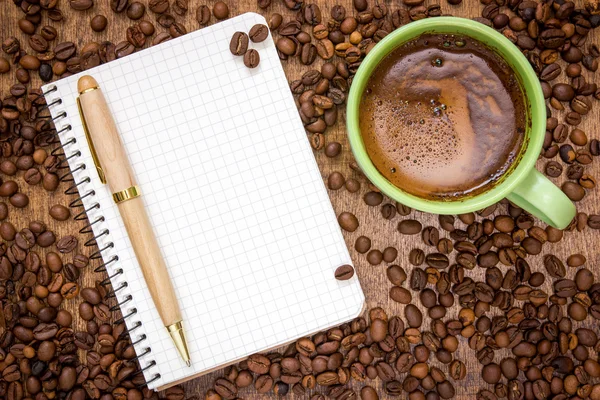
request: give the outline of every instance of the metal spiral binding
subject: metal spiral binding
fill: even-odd
[[[69,170],[69,161],[81,156],[81,152],[75,148],[71,154],[67,155],[68,148],[77,143],[77,139],[73,136],[61,144],[60,135],[73,130],[69,124],[53,133],[53,138],[47,140],[48,144],[58,143],[60,146],[51,151],[51,155],[55,156],[60,160],[56,167],[56,172],[64,170],[64,174],[58,176],[60,182],[72,182],[70,186],[65,190],[64,194],[78,196],[68,204],[75,211],[74,219],[78,221],[88,220],[87,224],[79,230],[80,234],[92,235],[84,244],[85,248],[97,246],[99,248],[88,257],[92,260],[101,260],[101,264],[95,268],[93,272],[106,272],[109,276],[100,283],[104,287],[111,285],[111,280],[123,274],[123,268],[118,268],[111,273],[107,268],[110,264],[115,264],[119,259],[118,255],[113,255],[106,261],[102,260],[103,252],[114,247],[114,243],[110,241],[101,248],[98,242],[99,239],[109,235],[109,229],[102,229],[99,234],[95,235],[93,229],[105,221],[104,216],[99,216],[93,219],[88,217],[88,212],[100,209],[100,204],[97,202],[86,208],[83,200],[95,196],[96,192],[92,189],[82,195],[84,185],[92,182],[88,175],[76,183],[74,173],[86,170],[86,165],[82,163],[73,169]],[[110,311],[117,311],[128,303],[133,301],[133,295],[127,294],[119,301],[117,294],[129,286],[124,280],[117,288],[108,291],[105,299],[115,298],[117,304],[111,307]],[[50,127],[50,121],[54,122],[68,117],[66,111],[61,111],[54,117],[48,116],[48,127]],[[132,308],[115,323],[119,324],[132,317],[137,313],[137,308]],[[132,377],[142,373],[157,365],[156,360],[150,360],[146,366],[135,372]],[[151,353],[151,347],[144,347],[141,353],[136,355],[135,360],[139,360]],[[134,321],[133,327],[122,334],[132,333],[142,327],[142,321]],[[42,107],[48,109],[62,104],[62,99],[56,99]],[[131,343],[132,347],[137,345],[148,338],[144,333],[140,333],[139,338]],[[146,384],[153,382],[161,378],[161,373],[156,373]],[[58,90],[55,85],[47,91],[40,95],[45,96]]]

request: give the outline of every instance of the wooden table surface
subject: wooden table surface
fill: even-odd
[[[402,313],[402,306],[390,300],[387,294],[390,286],[385,274],[386,265],[372,266],[367,262],[365,256],[354,251],[354,241],[360,234],[372,238],[373,247],[381,250],[389,246],[397,247],[399,254],[396,262],[410,272],[411,267],[407,260],[409,251],[416,246],[428,252],[419,235],[403,237],[396,228],[401,216],[388,221],[382,218],[379,207],[367,207],[361,198],[368,189],[368,182],[350,169],[349,164],[353,159],[348,146],[342,112],[337,126],[326,131],[327,142],[337,140],[343,144],[343,153],[335,159],[326,158],[322,151],[315,154],[324,180],[331,171],[340,171],[347,178],[352,176],[361,182],[361,191],[352,194],[343,189],[329,194],[336,213],[352,211],[360,221],[360,228],[354,233],[343,232],[366,297],[367,308],[382,306],[390,316]],[[56,43],[67,40],[75,42],[79,48],[92,41],[110,40],[116,43],[125,39],[125,29],[134,23],[126,17],[125,13],[115,14],[111,11],[107,0],[97,0],[93,8],[84,12],[71,11],[67,0],[60,0],[59,5],[65,16],[65,21],[58,23],[44,19],[43,24],[47,23],[58,28],[58,37]],[[31,188],[21,179],[18,184],[30,195],[31,202],[28,208],[20,210],[11,209],[9,219],[19,229],[26,226],[32,219],[42,220],[61,237],[68,234],[76,234],[83,224],[75,221],[57,222],[49,217],[48,210],[55,203],[67,205],[73,198],[62,193],[67,186],[63,183],[55,193],[49,194],[40,187]],[[567,232],[562,242],[554,244],[547,243],[539,256],[527,258],[533,270],[545,272],[541,262],[543,255],[552,252],[564,260],[569,254],[582,253],[588,258],[588,268],[597,271],[600,258],[598,232],[588,228],[582,232]],[[467,364],[468,372],[467,379],[456,384],[458,399],[474,399],[475,394],[480,388],[489,386],[480,379],[480,367],[472,350],[468,348],[466,340],[462,339],[456,356]],[[17,36],[28,50],[27,37],[17,28],[17,21],[24,14],[9,0],[0,0],[0,37],[3,41],[7,36]],[[267,17],[274,12],[279,12],[288,20],[293,14],[284,7],[283,2],[276,0],[266,11],[257,9],[256,0],[228,1],[231,17],[248,11],[259,12]],[[459,6],[451,6],[442,0],[442,12],[457,16],[473,18],[480,15],[482,7],[477,0],[465,0]],[[188,396],[196,395],[200,398],[222,372],[216,372],[186,383],[184,387]],[[599,138],[600,107],[596,106],[579,127],[587,133],[589,138]],[[595,188],[577,206],[578,210],[589,214],[600,213],[599,191]],[[211,7],[215,0],[202,1],[190,0],[190,10],[184,18],[179,18],[189,31],[200,28],[195,19],[195,10],[201,3]],[[295,60],[283,62],[287,77],[290,81],[298,78],[308,69]],[[105,14],[109,20],[107,29],[101,33],[94,33],[89,26],[90,18],[97,14]],[[6,96],[10,86],[16,82],[13,68],[9,74],[0,75],[0,96]],[[88,268],[81,278],[82,287],[89,286],[105,277]],[[410,215],[426,225],[438,226],[437,216],[414,211]],[[334,0],[314,0],[320,6],[325,20],[329,18],[329,10],[335,4]],[[600,164],[597,159],[585,169],[595,177],[599,176]],[[63,304],[76,315],[80,297]],[[254,394],[250,390],[244,390],[239,395],[244,398],[259,399],[267,396]],[[337,4],[343,4],[350,14],[353,9],[351,0],[337,0]],[[88,239],[80,236],[79,251],[90,254],[91,250],[83,247],[83,242]],[[392,11],[400,6],[400,0],[386,1]],[[86,325],[77,317],[74,328],[84,330]],[[476,269],[470,272],[473,277],[482,277],[484,269]],[[593,42],[599,44],[600,33],[590,33]],[[145,18],[155,23],[155,16],[147,10]],[[456,306],[446,318],[456,318],[457,311]],[[381,383],[378,379],[367,383],[381,388]],[[38,88],[41,83],[36,77],[31,85]],[[547,160],[538,160],[538,168],[543,168]],[[588,81],[593,80],[593,74],[584,71]],[[363,384],[353,382],[355,388],[359,389]],[[430,322],[426,318],[423,326],[428,328]],[[164,29],[155,24],[159,33]],[[556,180],[557,185],[563,182],[561,178]],[[427,0],[426,5],[436,2]],[[570,278],[574,271],[569,271]]]

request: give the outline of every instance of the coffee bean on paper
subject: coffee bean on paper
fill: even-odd
[[[231,39],[230,44],[230,50],[233,55],[239,56],[243,56],[247,52],[248,48],[249,38],[247,34],[239,31],[234,33]]]
[[[244,61],[245,66],[249,68],[255,68],[259,65],[260,61],[260,56],[258,51],[254,49],[249,49],[244,55],[243,59]]]
[[[259,43],[263,41],[267,38],[269,33],[269,29],[266,25],[262,24],[256,24],[250,29],[249,33],[249,37],[251,41],[255,43]]]
[[[337,268],[335,272],[335,278],[338,280],[347,280],[351,278],[354,274],[354,268],[350,265],[346,264]]]

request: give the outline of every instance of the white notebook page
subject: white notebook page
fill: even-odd
[[[100,249],[112,241],[114,247],[102,253],[105,261],[118,254],[119,261],[108,266],[109,276],[122,269],[112,282],[115,288],[127,281],[128,287],[117,294],[120,302],[129,294],[134,298],[121,308],[124,316],[136,307],[137,313],[126,320],[130,329],[139,320],[143,325],[131,333],[133,342],[145,334],[147,338],[135,346],[138,354],[151,347],[151,353],[140,358],[142,368],[155,359],[157,365],[144,371],[147,381],[161,375],[148,386],[155,388],[167,385],[351,319],[360,313],[364,299],[358,280],[336,281],[334,271],[340,264],[352,264],[270,35],[265,42],[249,45],[259,51],[261,62],[256,69],[245,68],[242,58],[229,53],[229,41],[235,31],[248,32],[255,23],[267,23],[259,14],[248,13],[43,87],[45,92],[57,88],[46,96],[49,104],[60,97],[62,104],[50,107],[54,118],[64,111],[67,116],[56,120],[57,131],[70,124],[73,130],[60,135],[64,144],[75,136],[77,143],[65,146],[67,155],[80,150],[82,155],[69,160],[72,171],[84,162],[87,169],[73,173],[77,182],[89,177],[91,182],[80,185],[81,195],[94,189],[96,195],[85,198],[87,208],[98,202],[100,207],[87,212],[90,222],[103,215],[106,222],[93,225],[96,236],[108,228],[109,232],[98,240]],[[109,189],[99,181],[81,125],[76,103],[78,77],[89,73],[99,82],[119,129],[180,302],[192,361],[191,369],[184,365],[157,313]]]

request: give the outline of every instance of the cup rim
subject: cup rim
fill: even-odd
[[[412,22],[393,31],[372,48],[359,67],[353,79],[347,102],[347,132],[351,149],[360,168],[370,181],[389,197],[407,206],[426,212],[441,214],[456,214],[476,211],[498,202],[507,196],[527,175],[535,166],[544,138],[546,115],[545,102],[537,76],[528,61],[518,48],[500,33],[476,21],[457,17],[435,17]],[[421,198],[406,192],[395,186],[378,171],[369,157],[363,142],[359,122],[359,111],[362,94],[372,73],[382,59],[403,43],[425,33],[459,34],[474,38],[495,50],[511,67],[519,79],[523,89],[528,109],[528,123],[524,146],[516,166],[504,175],[503,180],[487,191],[461,199],[453,200],[434,200]]]

